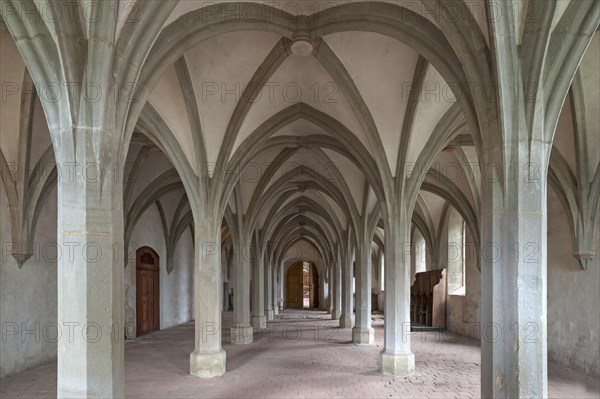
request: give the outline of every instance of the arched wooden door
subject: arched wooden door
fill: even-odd
[[[286,307],[291,308],[303,308],[303,266],[302,262],[298,262],[289,268],[286,275]]]
[[[150,247],[140,247],[136,253],[136,308],[137,336],[161,329],[160,328],[159,278],[160,280],[159,258],[158,254]]]

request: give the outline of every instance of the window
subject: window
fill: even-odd
[[[448,293],[451,295],[465,295],[465,246],[465,223],[461,216],[454,208],[450,208],[448,219],[448,242],[446,254],[448,283]]]
[[[383,251],[380,255],[379,261],[380,273],[380,290],[384,292],[385,286],[385,261]]]
[[[415,273],[425,272],[427,270],[426,265],[426,243],[424,238],[420,231],[416,228],[414,235],[414,240],[415,262]]]
[[[356,263],[354,260],[352,267],[353,268],[352,275],[352,293],[355,294],[356,290],[355,291],[356,286],[355,282],[356,272]]]

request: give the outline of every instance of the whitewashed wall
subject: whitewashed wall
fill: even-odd
[[[0,319],[2,336],[0,340],[0,378],[53,361],[56,357],[57,349],[56,341],[57,299],[56,236],[56,190],[51,194],[40,215],[35,235],[36,245],[34,254],[20,269],[11,254],[11,220],[6,193],[2,184],[0,184],[0,241],[1,245],[0,264]]]
[[[57,280],[56,255],[56,190],[52,192],[42,210],[35,234],[36,248],[35,254],[20,269],[11,254],[11,218],[4,186],[0,184],[0,290],[0,318],[2,337],[0,341],[0,379],[11,375],[56,360]],[[166,255],[163,231],[157,209],[153,206],[148,209],[139,221],[132,235],[132,241],[137,247],[147,245],[156,250],[160,257],[160,277],[161,329],[187,322],[193,318],[193,241],[189,229],[184,233],[175,252],[175,267],[169,275],[166,271]],[[135,327],[135,256],[125,270],[125,320]]]
[[[596,257],[588,266],[588,271],[583,271],[572,254],[571,233],[564,209],[552,190],[548,191],[548,306],[547,315],[548,337],[548,356],[550,360],[585,372],[591,375],[600,376],[600,354],[598,350],[600,343],[600,240],[596,239]],[[447,308],[447,320],[449,329],[464,335],[479,337],[479,329],[475,327],[479,325],[480,283],[480,273],[474,262],[467,262],[467,270],[466,281],[467,287],[465,296],[448,295]],[[600,231],[600,227],[596,227],[596,231]]]
[[[178,244],[174,257],[175,263],[172,272],[168,274],[166,268],[167,255],[163,231],[159,214],[155,205],[147,209],[138,222],[132,233],[130,244],[135,249],[146,246],[150,247],[158,253],[160,260],[160,329],[171,327],[191,320],[193,316],[193,243],[190,231],[186,230]],[[136,317],[135,311],[136,307],[135,264],[135,250],[133,250],[126,268],[125,283],[125,308],[126,324],[135,325]]]

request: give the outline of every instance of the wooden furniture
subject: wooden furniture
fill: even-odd
[[[417,272],[415,281],[411,288],[410,318],[413,323],[439,328],[445,328],[446,324],[446,269],[442,269],[418,273]]]

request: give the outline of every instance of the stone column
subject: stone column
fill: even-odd
[[[265,279],[264,288],[265,302],[264,313],[268,321],[274,320],[273,299],[273,273],[272,266],[269,261],[265,266]]]
[[[252,293],[253,297],[252,304],[252,313],[251,324],[256,329],[262,329],[266,328],[266,318],[264,312],[265,304],[264,295],[265,291],[264,286],[264,266],[263,257],[260,249],[253,245],[250,251],[251,255],[252,271],[253,275],[252,280],[253,288]]]
[[[355,326],[353,330],[353,343],[367,345],[374,343],[374,330],[371,326],[371,254],[371,240],[365,226],[363,229],[361,240],[358,245],[356,251],[357,272],[356,281],[356,319]]]
[[[222,350],[221,341],[222,331],[221,308],[221,300],[222,290],[221,279],[220,222],[210,217],[194,221],[195,229],[195,261],[194,276],[195,332],[195,349],[190,356],[190,374],[205,378],[223,375],[225,373],[226,353]]]
[[[280,271],[279,288],[278,296],[283,302],[282,301],[282,306],[286,305],[285,304],[285,291],[286,277],[284,273],[284,267],[283,262],[282,262],[279,267],[280,267]]]
[[[273,283],[272,287],[273,293],[273,304],[272,302],[274,316],[279,314],[279,310],[278,301],[279,293],[278,288],[279,290],[279,284],[277,281],[277,271],[274,264],[272,262],[272,267]]]
[[[333,278],[333,269],[335,265],[336,264],[332,263],[329,268],[327,273],[328,273],[327,293],[326,308],[327,314],[332,314],[332,313],[333,305],[332,307],[333,300],[332,296]]]
[[[123,252],[123,198],[121,172],[119,168],[109,162],[98,164],[98,159],[91,152],[96,148],[98,129],[83,127],[75,130],[70,128],[51,132],[55,137],[62,136],[65,140],[73,134],[77,137],[76,156],[71,160],[71,148],[65,149],[65,154],[56,153],[57,164],[62,170],[58,183],[58,196],[57,239],[62,255],[58,257],[57,272],[57,323],[63,331],[57,342],[57,396],[62,398],[75,397],[124,397],[124,363],[123,336],[124,326],[123,303],[124,277]],[[110,135],[106,130],[100,133]]]
[[[253,342],[253,329],[250,323],[250,256],[249,245],[236,244],[237,248],[234,254],[234,266],[236,269],[234,287],[234,324],[231,330],[231,343],[236,344],[248,344]]]
[[[352,257],[348,254],[343,257],[342,270],[342,312],[339,324],[340,328],[352,328],[353,302],[353,266]]]
[[[339,256],[333,266],[332,296],[333,307],[332,310],[332,320],[339,320],[341,316],[341,298],[342,294],[341,283],[341,261]]]
[[[515,164],[505,166],[505,173],[511,171],[515,174],[504,180],[504,187],[487,181],[483,191],[481,235],[481,294],[482,396],[499,398],[520,397],[547,397],[547,210],[547,158],[551,148],[544,143],[532,143],[533,150],[520,148],[522,152],[513,153]],[[527,142],[513,142],[512,149],[525,146]]]
[[[393,213],[386,222],[385,231],[385,296],[384,313],[385,317],[384,332],[384,349],[381,353],[380,367],[382,373],[397,376],[408,376],[414,372],[415,364],[415,359],[410,347],[410,227],[411,218],[408,212],[397,203]]]
[[[481,110],[493,103],[496,114],[481,120],[483,166],[482,175],[481,229],[481,341],[482,347],[481,396],[499,398],[548,397],[547,364],[547,193],[548,167],[557,125],[563,105],[584,52],[597,30],[600,2],[574,2],[568,13],[586,17],[565,19],[560,33],[551,28],[559,12],[556,2],[534,2],[540,18],[526,18],[523,32],[507,28],[513,23],[512,15],[515,5],[511,2],[496,2],[495,6],[503,17],[490,19],[490,47],[494,62],[494,82],[496,98],[490,99],[484,95],[474,98]],[[575,40],[555,40],[556,36],[570,35],[576,31]]]

